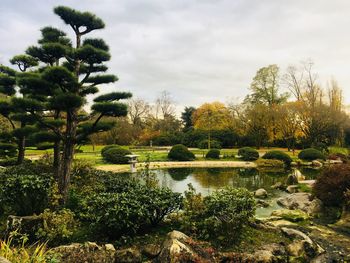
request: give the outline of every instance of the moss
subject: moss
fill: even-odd
[[[309,185],[305,184],[300,184],[299,182],[298,186],[298,190],[301,192],[311,193],[312,191],[312,189]]]
[[[309,216],[304,212],[300,210],[292,210],[284,209],[281,209],[273,211],[271,215],[283,218],[285,220],[293,222],[298,222],[306,220],[310,219],[309,218]]]

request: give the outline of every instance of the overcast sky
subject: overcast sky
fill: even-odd
[[[224,102],[243,99],[247,93],[251,80],[259,68],[271,64],[278,64],[283,72],[289,64],[297,64],[302,60],[313,59],[321,84],[325,85],[333,76],[344,90],[346,104],[350,103],[350,14],[350,0],[344,0],[146,0],[64,0],[60,1],[46,0],[0,0],[0,63],[9,64],[8,60],[14,55],[22,53],[28,46],[36,43],[43,26],[51,25],[70,32],[70,28],[63,23],[52,11],[56,5],[65,5],[84,11],[91,11],[103,19],[107,27],[92,35],[104,38],[111,47],[112,59],[109,63],[111,73],[116,74],[120,80],[112,86],[106,88],[104,92],[110,91],[114,89],[131,91],[136,96],[153,102],[162,90],[169,91],[178,105],[178,110],[182,110],[183,106],[197,106],[205,102],[218,100]]]

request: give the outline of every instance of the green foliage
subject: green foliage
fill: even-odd
[[[32,164],[25,164],[23,165],[10,167],[4,170],[0,171],[0,203],[4,210],[22,216],[26,215],[39,214],[48,206],[53,183],[48,167],[36,166]]]
[[[120,146],[115,144],[111,144],[113,145],[108,145],[102,148],[101,151],[101,155],[103,156],[106,151],[113,148],[120,148]]]
[[[177,144],[179,145],[174,145],[171,149],[168,154],[168,158],[172,160],[179,161],[190,161],[195,159],[195,157],[193,153],[189,151],[187,147],[181,144]]]
[[[248,147],[243,147],[238,150],[238,155],[241,156],[242,160],[247,161],[253,161],[258,159],[259,158],[259,154],[258,151],[252,148]]]
[[[283,161],[275,159],[258,159],[256,162],[256,163],[258,167],[267,168],[284,168],[285,164]]]
[[[207,153],[205,157],[207,159],[220,159],[220,150],[218,149],[210,149]]]
[[[219,142],[215,140],[211,140],[210,143],[210,147],[216,149],[221,149],[222,147],[220,143],[221,142]],[[198,148],[203,149],[207,149],[208,147],[208,140],[206,139],[201,141],[198,144]]]
[[[303,150],[298,154],[298,158],[305,161],[311,161],[319,159],[324,160],[325,158],[324,154],[318,150],[313,148],[308,148]]]
[[[254,216],[255,210],[255,201],[253,196],[247,189],[241,188],[234,188],[230,187],[217,191],[203,199],[194,189],[190,184],[189,191],[185,191],[184,216],[183,225],[185,229],[193,232],[204,239],[216,239],[230,243],[238,238],[243,225],[244,225]]]
[[[37,144],[36,148],[39,150],[43,150],[52,149],[54,145],[51,143],[47,142],[43,142],[38,144]]]
[[[332,206],[340,206],[344,203],[345,199],[344,193],[345,193],[347,189],[350,189],[350,165],[346,164],[342,164],[340,165],[336,165],[325,168],[321,176],[317,178],[316,182],[313,189],[315,196],[324,202],[325,205]]]
[[[117,164],[126,164],[129,162],[129,158],[124,156],[132,154],[131,153],[129,150],[118,147],[114,147],[103,151],[103,152],[102,156],[105,161],[110,163]]]
[[[261,158],[266,159],[274,159],[282,161],[286,164],[284,165],[290,166],[291,162],[292,162],[292,158],[287,154],[281,151],[270,151],[266,153],[265,153],[263,157]]]
[[[16,156],[17,152],[17,146],[15,144],[7,143],[0,143],[0,158],[8,158]]]
[[[47,209],[42,213],[43,219],[43,226],[38,229],[36,233],[36,237],[41,240],[43,240],[53,246],[58,246],[56,245],[62,244],[68,241],[73,234],[77,227],[77,223],[74,218],[74,213],[68,209],[64,209],[56,211],[52,211]]]

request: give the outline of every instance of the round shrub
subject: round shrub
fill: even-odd
[[[299,159],[306,161],[311,161],[315,160],[320,159],[324,160],[325,158],[324,154],[320,151],[316,149],[312,148],[308,148],[303,150],[298,154]]]
[[[270,151],[266,153],[265,153],[263,157],[261,158],[266,159],[273,159],[282,161],[286,164],[284,165],[290,166],[290,165],[292,161],[291,157],[287,154],[281,151]]]
[[[205,159],[220,159],[220,150],[218,149],[212,149],[208,151],[205,157],[207,158]]]
[[[114,148],[120,148],[120,146],[118,145],[108,145],[104,147],[103,147],[101,151],[101,155],[104,156],[104,153],[108,150]]]
[[[53,143],[47,142],[44,142],[37,144],[37,147],[36,145],[37,150],[43,150],[52,149],[54,147]]]
[[[210,147],[214,149],[221,149],[222,147],[221,148],[221,143],[215,140],[211,140],[210,143]],[[206,139],[207,140],[203,140],[198,143],[198,148],[203,149],[208,149],[208,140]]]
[[[172,160],[179,161],[188,161],[196,159],[193,153],[189,151],[187,147],[181,144],[179,144],[172,147],[168,154],[168,158]]]
[[[259,154],[258,151],[250,147],[243,147],[238,150],[238,155],[245,161],[253,161],[258,159],[259,158]]]
[[[345,199],[344,193],[350,188],[350,164],[342,164],[338,165],[331,166],[325,169],[324,170],[321,176],[317,179],[313,189],[315,196],[324,202],[325,205],[332,206],[340,206],[344,203]]]
[[[118,164],[128,164],[129,162],[129,158],[125,156],[131,154],[131,153],[129,150],[118,147],[113,147],[109,149],[105,150],[102,156],[105,161],[109,163]]]

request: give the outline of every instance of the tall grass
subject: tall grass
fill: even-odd
[[[6,240],[0,240],[0,256],[5,258],[13,263],[54,263],[59,262],[55,258],[48,254],[49,250],[46,249],[46,243],[40,244],[36,244],[29,246],[25,246],[26,241],[24,239],[20,245],[16,246],[12,244],[13,239],[10,238]]]

